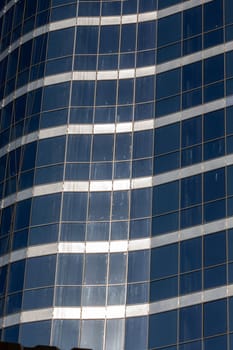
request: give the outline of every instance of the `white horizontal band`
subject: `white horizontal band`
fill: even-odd
[[[75,81],[86,81],[105,80],[126,79],[130,78],[152,76],[158,73],[164,72],[199,61],[199,60],[214,56],[218,54],[223,52],[227,52],[233,50],[233,41],[231,41],[202,51],[200,51],[197,53],[182,57],[156,66],[156,65],[131,69],[125,69],[106,71],[77,71],[58,74],[49,76],[36,80],[25,85],[14,91],[4,98],[0,103],[2,107],[6,106],[7,104],[28,92],[35,90],[44,86],[48,86],[64,82]]]
[[[65,254],[76,254],[117,253],[125,253],[134,251],[147,250],[160,247],[203,236],[224,230],[233,228],[233,217],[229,217],[223,219],[211,222],[211,223],[195,226],[178,231],[157,236],[132,240],[101,241],[69,242],[65,242],[63,241],[55,243],[37,245],[14,251],[10,253],[0,257],[0,267],[2,267],[9,264],[23,259],[64,253]]]
[[[0,320],[0,326],[3,328],[15,325],[19,323],[21,324],[29,322],[58,319],[69,319],[94,320],[101,319],[105,320],[112,319],[117,319],[134,317],[147,316],[185,307],[199,304],[233,296],[233,284],[224,286],[182,296],[151,303],[128,305],[120,305],[97,307],[57,307],[26,311],[5,317]]]
[[[167,16],[173,14],[207,3],[214,0],[190,0],[183,3],[166,8],[162,10],[142,13],[118,16],[85,17],[76,17],[68,19],[50,23],[46,25],[37,28],[29,32],[15,41],[0,54],[0,61],[4,59],[11,52],[26,42],[34,38],[46,33],[53,31],[67,28],[75,26],[94,26],[115,25],[137,23],[155,20],[158,18],[162,18]],[[19,0],[13,0],[6,5],[3,11],[0,12],[0,18]]]
[[[194,165],[183,168],[158,175],[128,179],[101,180],[79,181],[68,181],[45,184],[36,186],[20,191],[2,199],[0,202],[0,208],[4,208],[9,206],[14,203],[30,198],[50,194],[62,192],[98,192],[121,191],[147,188],[182,179],[191,176],[203,173],[223,167],[233,165],[233,154],[221,157]]]
[[[153,119],[148,119],[136,121],[114,123],[98,124],[73,124],[65,125],[43,129],[23,136],[9,143],[0,149],[0,158],[6,154],[22,146],[35,141],[69,134],[69,135],[100,134],[116,134],[133,132],[151,130],[164,126],[166,126],[176,122],[189,119],[202,114],[215,111],[233,105],[233,95],[195,107],[165,116],[161,118]]]

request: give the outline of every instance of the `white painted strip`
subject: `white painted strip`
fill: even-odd
[[[24,323],[40,321],[51,319],[79,319],[83,320],[94,319],[114,319],[146,316],[183,308],[184,307],[200,304],[233,296],[233,284],[224,286],[186,295],[157,302],[133,305],[125,305],[82,307],[57,307],[44,309],[24,311],[13,315],[6,316],[0,320],[3,328],[12,326],[18,323]]]
[[[76,17],[68,19],[50,23],[35,29],[21,37],[14,42],[8,47],[0,54],[0,61],[5,58],[8,54],[24,43],[42,34],[48,33],[48,32],[67,28],[75,26],[82,26],[117,25],[124,24],[137,23],[155,20],[158,18],[162,18],[167,16],[173,14],[198,6],[202,4],[207,3],[214,0],[190,0],[180,4],[179,4],[157,11],[152,11],[143,13],[119,16],[86,17]],[[0,19],[15,3],[19,0],[13,0],[8,3],[0,13]]]
[[[26,93],[34,90],[41,87],[70,81],[93,80],[100,80],[123,79],[131,78],[135,75],[137,77],[142,77],[154,75],[156,73],[160,73],[192,63],[196,62],[200,60],[200,53],[202,56],[202,58],[212,57],[223,52],[227,52],[233,50],[233,41],[223,44],[214,47],[210,49],[204,50],[197,54],[193,54],[188,56],[179,58],[175,60],[156,66],[143,67],[135,68],[135,70],[130,69],[125,71],[125,69],[117,71],[113,70],[114,71],[79,71],[57,74],[58,75],[47,76],[41,79],[37,80],[25,85],[14,91],[3,99],[0,103],[2,107]]]
[[[35,186],[26,190],[16,193],[4,198],[0,202],[0,208],[4,208],[12,204],[29,198],[61,192],[102,192],[137,189],[150,187],[167,183],[187,177],[223,167],[233,164],[233,154],[227,156],[221,157],[177,170],[155,176],[118,180],[92,180],[88,182],[86,181],[68,181]]]
[[[209,223],[192,227],[182,230],[158,236],[133,240],[105,241],[68,242],[61,242],[31,246],[10,253],[0,257],[0,267],[7,265],[10,263],[22,260],[22,259],[42,256],[51,255],[59,253],[70,254],[77,254],[114,253],[125,253],[156,248],[175,243],[210,234],[227,229],[233,228],[233,216]]]
[[[43,129],[26,135],[11,142],[2,148],[0,150],[0,158],[9,152],[29,143],[33,142],[37,140],[60,136],[68,134],[72,135],[85,134],[101,134],[124,133],[151,130],[177,122],[182,120],[186,120],[201,114],[214,111],[226,107],[233,105],[233,95],[225,98],[221,99],[179,112],[156,119],[148,119],[130,122],[99,124],[73,124],[65,125]]]

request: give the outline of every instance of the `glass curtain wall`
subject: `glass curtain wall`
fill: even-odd
[[[53,345],[65,350],[78,346],[95,350],[233,350],[233,227],[233,0],[0,0],[0,105],[0,324],[2,341],[19,342],[26,346]]]

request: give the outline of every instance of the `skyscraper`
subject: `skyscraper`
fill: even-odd
[[[76,346],[89,347],[95,350],[233,350],[233,243],[233,0],[0,0],[1,51],[0,56],[0,92],[1,108],[0,131],[0,318],[1,340],[21,343],[26,346],[41,344],[58,346],[63,350]]]

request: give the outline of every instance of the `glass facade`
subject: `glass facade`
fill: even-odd
[[[19,342],[26,346],[53,345],[65,350],[77,346],[105,350],[233,350],[233,0],[0,0],[0,105],[0,337],[2,341]]]

